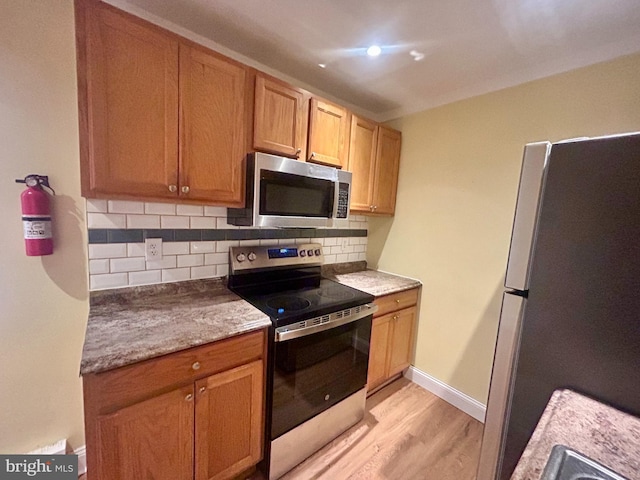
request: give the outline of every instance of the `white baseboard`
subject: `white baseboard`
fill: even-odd
[[[448,385],[420,370],[411,365],[405,374],[406,378],[432,393],[481,422],[484,423],[486,411],[486,406],[469,396]]]
[[[85,473],[86,473],[87,469],[86,464],[86,445],[84,445],[74,450],[74,455],[75,453],[78,457],[78,474],[79,476]]]

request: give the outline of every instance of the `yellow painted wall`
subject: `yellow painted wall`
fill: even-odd
[[[3,0],[0,5],[0,233],[0,453],[21,453],[66,437],[75,449],[84,444],[81,385],[78,373],[88,309],[84,202],[80,196],[73,4],[72,0]],[[24,253],[19,197],[24,187],[13,182],[29,173],[47,174],[57,193],[53,207],[55,254],[45,257],[26,257]]]
[[[404,132],[396,213],[394,219],[380,218],[370,220],[368,258],[369,266],[418,278],[424,283],[414,366],[482,402],[486,402],[491,369],[523,147],[527,142],[640,131],[640,54],[540,80],[404,117],[391,124]]]

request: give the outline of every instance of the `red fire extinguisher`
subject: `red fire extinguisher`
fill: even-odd
[[[53,253],[53,246],[50,209],[49,202],[49,195],[42,187],[48,187],[55,196],[55,191],[49,186],[48,177],[35,174],[31,174],[22,179],[15,179],[16,183],[23,183],[27,185],[27,189],[21,193],[21,199],[22,217],[26,252],[27,256],[34,256],[49,255]]]

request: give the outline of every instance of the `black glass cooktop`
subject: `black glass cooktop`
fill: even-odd
[[[287,325],[306,319],[361,305],[366,303],[373,302],[374,296],[361,291],[324,278],[319,278],[301,287],[294,282],[289,285],[280,285],[280,289],[276,290],[272,288],[261,288],[255,285],[248,287],[237,287],[231,289],[236,293],[270,316],[276,327]],[[266,294],[264,290],[270,290]]]

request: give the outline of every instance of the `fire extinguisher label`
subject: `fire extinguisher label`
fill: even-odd
[[[45,239],[52,238],[51,219],[50,217],[34,218],[36,217],[23,217],[24,237],[26,239]]]

